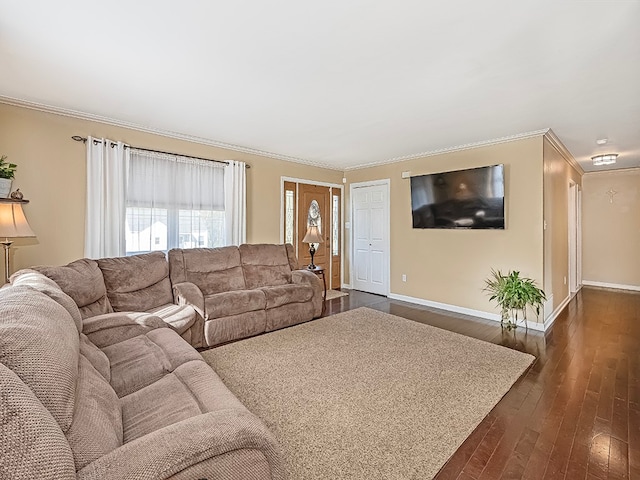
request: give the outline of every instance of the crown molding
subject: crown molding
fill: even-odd
[[[450,147],[397,157],[392,158],[376,162],[372,162],[355,166],[345,168],[345,171],[354,170],[395,163],[454,152],[467,150],[485,146],[495,145],[535,137],[544,136],[550,129],[542,129],[498,138],[489,140],[476,142]]]
[[[553,130],[549,128],[544,135],[544,136],[551,144],[561,155],[580,175],[584,175],[585,172],[581,165],[577,162],[573,156],[553,131]]]
[[[343,168],[319,162],[260,150],[212,140],[204,138],[146,126],[102,116],[25,100],[0,95],[0,103],[13,106],[25,108],[42,112],[110,125],[185,141],[232,151],[265,157],[327,169],[339,171],[343,171]]]
[[[600,175],[608,174],[625,173],[633,173],[640,172],[640,167],[624,167],[626,168],[608,169],[606,170],[588,171],[584,173],[585,176]]]

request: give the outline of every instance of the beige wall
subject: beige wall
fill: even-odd
[[[347,171],[345,175],[349,184],[380,179],[390,179],[391,254],[390,289],[392,293],[493,313],[497,312],[483,291],[484,281],[492,268],[505,270],[516,269],[542,283],[543,277],[543,192],[543,142],[540,136],[526,139],[363,169]],[[410,179],[401,179],[401,172],[409,170],[412,176],[428,173],[490,165],[505,164],[506,190],[506,230],[466,230],[412,229]],[[346,220],[350,220],[349,190],[347,186]],[[401,282],[402,273],[407,275],[407,283]],[[344,280],[349,281],[348,268]],[[351,247],[348,243],[346,255]]]
[[[640,288],[640,168],[585,174],[583,178],[583,280],[588,281]],[[608,193],[611,188],[616,192],[611,203]]]
[[[215,159],[232,159],[245,161],[252,166],[247,175],[247,241],[254,243],[280,241],[280,177],[284,175],[341,184],[342,172],[246,154],[109,125],[0,104],[0,154],[6,155],[19,166],[12,188],[20,188],[31,202],[24,209],[31,226],[37,235],[35,239],[19,239],[14,243],[12,266],[14,270],[37,264],[63,264],[83,256],[86,183],[85,149],[84,144],[70,140],[72,135],[104,137],[123,141],[132,145]]]
[[[572,182],[581,186],[581,174],[573,168],[565,158],[546,137],[543,144],[544,165],[544,217],[547,227],[544,233],[544,280],[543,287],[549,301],[552,297],[552,312],[569,296],[569,206],[569,186]]]

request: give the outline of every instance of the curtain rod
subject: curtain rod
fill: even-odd
[[[163,151],[144,148],[127,145],[125,145],[125,148],[156,153],[178,156],[200,160],[209,161],[223,164],[228,165],[228,161],[215,160],[206,158]],[[75,141],[86,143],[88,139],[86,137],[82,137],[77,135],[70,137]],[[248,170],[252,166],[245,164],[245,165]],[[95,144],[101,141],[94,139]],[[111,147],[115,146],[115,143],[112,143]]]

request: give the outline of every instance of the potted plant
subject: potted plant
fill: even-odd
[[[485,280],[485,286],[484,290],[490,295],[490,301],[496,301],[501,310],[501,323],[506,325],[508,329],[516,328],[519,317],[519,313],[527,328],[527,311],[530,307],[538,316],[546,298],[545,292],[537,286],[534,280],[525,277],[521,277],[519,271],[510,271],[506,276],[499,270],[492,270],[490,277]]]
[[[8,198],[11,191],[12,180],[14,177],[17,166],[18,165],[6,162],[7,156],[3,155],[0,158],[0,198]]]

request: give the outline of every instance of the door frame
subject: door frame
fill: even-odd
[[[345,204],[344,185],[318,181],[299,178],[286,176],[280,176],[280,213],[279,232],[280,243],[284,243],[284,233],[283,228],[285,215],[284,192],[284,186],[285,182],[300,183],[339,189],[341,193],[340,198],[341,221],[340,228],[340,250],[341,254],[340,263],[340,277],[344,285],[344,275],[345,229],[344,213],[345,209],[344,202]],[[298,197],[298,190],[296,187],[296,213],[297,215]],[[298,256],[297,247],[297,243],[294,245],[296,256]]]
[[[581,246],[581,226],[580,222],[581,214],[581,210],[580,185],[573,181],[569,181],[568,208],[568,257],[569,261],[568,270],[568,277],[569,295],[572,295],[580,289],[582,281],[581,276],[581,260],[580,256]]]
[[[353,287],[353,276],[355,253],[354,255],[355,244],[354,239],[355,223],[353,223],[354,213],[354,197],[353,192],[355,188],[378,186],[386,186],[386,192],[385,212],[388,223],[384,226],[384,232],[385,260],[387,289],[386,296],[390,294],[391,287],[390,264],[390,197],[390,178],[384,179],[351,183],[349,186],[349,203],[350,235],[349,264],[349,287]]]

